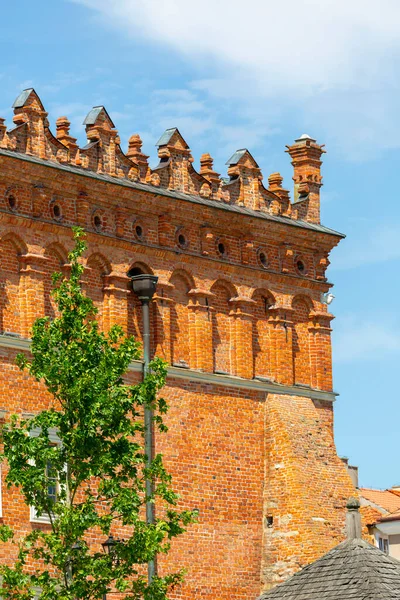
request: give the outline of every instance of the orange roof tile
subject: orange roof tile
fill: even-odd
[[[381,512],[377,509],[373,507],[369,506],[363,506],[360,508],[360,512],[362,516],[362,520],[367,526],[372,525],[379,521],[380,521],[383,516]]]
[[[400,520],[400,510],[398,510],[391,513],[381,516],[382,517],[378,520],[381,521],[391,521]]]
[[[361,488],[360,491],[361,496],[367,500],[377,505],[387,511],[391,513],[400,509],[400,496],[394,493],[389,490],[380,490],[364,488]]]

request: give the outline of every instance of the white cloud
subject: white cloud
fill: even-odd
[[[164,42],[186,54],[200,54],[266,75],[261,84],[273,92],[277,86],[307,89],[309,85],[324,89],[337,85],[353,85],[356,67],[359,75],[370,73],[371,69],[375,69],[384,50],[399,44],[400,6],[396,0],[382,0],[378,3],[374,0],[285,0],[248,0],[245,4],[240,0],[203,0],[201,4],[179,0],[147,0],[143,2],[139,0],[80,0],[87,6],[100,11],[132,35],[150,37],[156,41]]]
[[[192,62],[194,75],[192,85],[199,90],[225,100],[236,98],[248,113],[273,110],[273,105],[296,111],[299,124],[312,125],[332,145],[356,159],[364,159],[383,149],[400,146],[400,128],[397,109],[399,95],[400,7],[398,0],[283,0],[247,0],[246,4],[239,0],[203,0],[200,4],[183,0],[112,0],[73,0],[98,12],[107,24],[113,24],[134,39],[141,38],[171,49]],[[191,108],[198,112],[198,99],[188,101],[186,112]],[[279,108],[269,121],[275,125],[280,114]],[[249,128],[255,130],[261,123],[249,121]],[[195,75],[200,73],[209,72],[207,81]]]
[[[361,360],[361,361],[372,360],[377,361],[387,354],[399,353],[400,349],[400,332],[397,324],[381,324],[371,319],[370,321],[363,321],[358,317],[348,317],[341,318],[337,325],[333,338],[333,359],[334,363],[346,363]]]

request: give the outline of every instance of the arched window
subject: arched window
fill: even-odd
[[[171,306],[171,361],[173,365],[183,367],[190,367],[190,351],[189,326],[188,293],[192,286],[189,282],[188,278],[181,274],[173,274],[170,280],[174,287],[171,294],[174,301]]]
[[[98,311],[95,318],[99,325],[99,329],[103,329],[104,297],[104,276],[110,273],[111,269],[105,258],[99,254],[94,254],[87,260],[87,268],[84,273],[85,289],[87,296],[91,298]]]
[[[18,256],[21,252],[11,238],[0,241],[0,329],[2,333],[11,333],[22,334],[21,311],[20,290],[20,266]]]
[[[254,377],[271,377],[271,326],[268,320],[268,313],[269,309],[274,303],[273,298],[265,291],[259,291],[254,294],[253,299],[256,303],[253,310],[254,317],[253,324],[253,351]]]
[[[214,295],[212,303],[213,307],[212,318],[213,359],[213,370],[217,373],[231,373],[231,323],[232,317],[230,316],[231,306],[229,301],[233,295],[228,285],[223,282],[218,282],[210,289]]]
[[[53,273],[62,271],[62,267],[67,261],[67,254],[64,248],[54,245],[50,245],[45,251],[44,255],[47,259],[43,266],[43,270],[45,273],[43,282],[44,288],[44,303],[45,315],[53,319],[57,316],[57,309],[55,301],[51,294],[53,288],[52,277]]]
[[[294,382],[298,384],[310,385],[311,381],[310,345],[309,320],[309,314],[310,310],[308,304],[304,299],[298,298],[293,301],[292,306],[294,310],[293,315],[293,360]]]

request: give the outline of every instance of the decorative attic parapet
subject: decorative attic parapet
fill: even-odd
[[[250,153],[247,149],[241,149],[236,151],[226,163],[228,167],[228,174],[232,181],[237,179],[239,183],[239,195],[237,201],[238,204],[252,209],[258,210],[262,207],[261,186],[262,177],[260,168]]]
[[[211,183],[211,192],[213,197],[218,199],[219,195],[219,190],[221,183],[221,179],[219,173],[213,170],[213,159],[209,153],[204,153],[200,158],[200,174]]]
[[[291,208],[290,201],[289,191],[282,187],[283,179],[280,173],[272,173],[268,179],[268,191],[279,197],[281,201],[281,207],[280,214],[287,216],[289,216],[291,212]]]
[[[15,130],[11,130],[9,133],[15,140],[15,149],[18,150],[25,145],[25,153],[43,158],[46,158],[46,147],[44,130],[47,125],[47,117],[48,113],[45,111],[40,99],[33,88],[22,91],[14,102],[12,106],[14,113],[13,121],[16,126]]]
[[[181,193],[189,194],[273,215],[319,223],[319,191],[323,181],[320,172],[323,147],[310,137],[304,135],[288,148],[294,168],[295,196],[294,203],[290,204],[289,193],[283,187],[282,177],[276,172],[269,177],[267,190],[263,185],[260,167],[247,149],[237,150],[228,161],[228,178],[222,177],[214,170],[212,157],[207,153],[202,155],[200,161],[200,173],[195,170],[189,146],[177,128],[167,129],[157,143],[160,162],[153,170],[148,166],[148,156],[142,152],[142,141],[138,135],[131,136],[126,155],[121,149],[119,135],[111,118],[104,106],[98,106],[91,109],[84,120],[88,143],[80,149],[75,138],[70,135],[70,122],[66,116],[58,118],[56,124],[56,136],[51,132],[46,111],[34,88],[22,91],[13,105],[15,127],[7,131],[4,120],[0,118],[0,148],[30,155],[43,160],[67,164],[88,171],[117,178],[124,178]]]
[[[160,164],[152,171],[156,170],[160,177],[160,185],[180,192],[203,195],[206,197],[210,197],[212,193],[212,188],[208,180],[200,174],[196,172],[192,164],[193,160],[189,147],[177,128],[172,128],[166,130],[157,142]]]
[[[95,170],[100,173],[105,173],[112,176],[127,177],[135,180],[139,179],[139,169],[138,165],[132,162],[122,151],[120,147],[120,140],[115,126],[107,112],[103,106],[93,107],[85,118],[84,123],[88,140],[88,144],[81,150],[81,155],[86,155],[89,169],[91,165],[96,165]]]
[[[322,185],[321,167],[322,163],[321,158],[322,154],[325,153],[324,146],[319,144],[307,134],[303,134],[292,146],[287,146],[287,151],[291,156],[294,169],[294,200],[292,214],[295,218],[304,220],[316,223],[320,223],[320,189]]]
[[[63,116],[57,119],[56,124],[56,130],[57,128],[56,136],[60,143],[67,147],[69,154],[69,158],[71,162],[75,162],[77,155],[79,147],[77,143],[77,139],[71,136],[70,135],[70,122],[67,117]]]
[[[130,138],[128,144],[128,148],[127,157],[134,163],[138,166],[140,179],[144,181],[147,177],[149,168],[148,161],[149,156],[148,156],[142,152],[142,140],[138,134],[133,134]]]

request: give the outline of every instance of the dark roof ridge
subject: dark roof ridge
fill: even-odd
[[[114,184],[164,196],[192,202],[220,210],[224,210],[274,222],[302,229],[307,229],[345,239],[345,235],[323,225],[295,219],[280,215],[273,215],[268,213],[207,198],[177,191],[154,186],[148,183],[137,182],[104,174],[96,173],[77,166],[72,166],[68,164],[55,162],[47,160],[6,149],[0,147],[0,155],[3,155],[48,167],[103,181]]]

